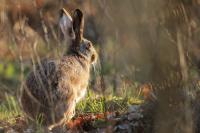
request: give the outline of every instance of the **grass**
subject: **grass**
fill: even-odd
[[[18,119],[18,118],[22,116],[22,112],[20,108],[16,98],[14,96],[8,95],[6,93],[5,98],[5,99],[0,105],[0,128],[7,128],[11,126],[13,126],[17,123]]]
[[[7,123],[13,124],[15,123],[15,119],[16,117],[21,115],[22,113],[22,112],[17,101],[15,97],[10,95],[6,94],[5,99],[6,100],[2,102],[0,106],[0,121],[9,122]]]
[[[124,96],[116,96],[112,94],[106,96],[102,95],[98,95],[96,94],[92,91],[88,91],[88,94],[86,98],[77,104],[76,109],[76,116],[83,115],[83,116],[89,114],[96,114],[108,112],[110,113],[114,112],[118,112],[120,114],[126,112],[127,112],[129,106],[135,104],[141,104],[143,101],[134,95],[132,95],[128,92],[126,92],[130,94],[124,94]],[[112,125],[113,123],[104,119],[95,119],[95,121],[91,122],[90,125],[91,127],[96,128],[107,127],[108,125]]]
[[[121,97],[113,96],[112,94],[108,96],[99,95],[92,91],[88,91],[88,93],[85,99],[78,103],[76,107],[76,116],[91,113],[95,113],[93,114],[99,113],[103,113],[108,111],[110,112],[115,111],[119,112],[123,112],[127,111],[129,105],[134,104],[140,104],[142,101],[139,99],[135,97],[125,96],[127,97]],[[22,112],[15,96],[10,95],[6,94],[5,96],[5,100],[0,104],[0,127],[5,125],[6,123],[13,126],[13,125],[17,124],[16,118],[19,117],[23,117],[23,113]],[[101,120],[94,121],[95,127],[101,126],[101,125],[106,122]],[[37,127],[37,131],[41,132],[40,131],[41,129],[40,125],[40,121],[38,119]],[[1,125],[3,121],[4,125]]]
[[[137,97],[129,96],[123,97],[115,96],[112,94],[106,96],[102,95],[95,94],[93,91],[88,91],[87,97],[83,100],[77,104],[76,108],[76,112],[77,114],[92,113],[102,113],[108,111],[114,111],[123,112],[127,111],[129,105],[134,104],[139,104],[143,101]]]

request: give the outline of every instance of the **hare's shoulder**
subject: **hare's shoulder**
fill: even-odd
[[[80,59],[74,56],[65,56],[67,57],[62,58],[61,62],[60,62],[57,74],[59,75],[58,77],[59,81],[59,85],[62,86],[70,86],[76,88],[82,86],[82,84],[84,84],[88,81],[89,75],[88,68],[87,70],[85,66],[84,68],[83,62],[80,61]]]
[[[84,71],[84,67],[83,64],[78,57],[74,56],[66,56],[62,58],[59,65],[59,70],[64,71],[64,73],[69,72],[71,72],[75,74],[75,73],[79,73],[80,75],[80,72]]]

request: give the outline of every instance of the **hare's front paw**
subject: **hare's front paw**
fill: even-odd
[[[74,100],[68,107],[69,107],[67,111],[66,113],[65,111],[65,116],[64,114],[65,117],[66,122],[67,121],[71,119],[73,119],[71,118],[75,116],[75,107],[76,105]]]
[[[72,119],[75,115],[75,107],[71,113],[71,117]]]

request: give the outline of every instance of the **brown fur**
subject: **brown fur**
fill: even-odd
[[[22,91],[21,100],[22,107],[24,111],[28,116],[34,120],[36,120],[38,116],[42,116],[43,120],[42,124],[47,126],[51,128],[52,127],[62,124],[64,120],[68,120],[72,118],[75,112],[75,105],[85,94],[89,79],[91,65],[96,61],[97,54],[91,42],[83,38],[80,38],[82,35],[83,26],[81,26],[83,23],[83,15],[81,11],[77,9],[74,14],[73,19],[73,24],[76,22],[76,25],[73,25],[73,29],[78,32],[74,32],[75,38],[71,39],[71,45],[67,54],[57,61],[53,60],[44,60],[36,66],[33,70],[28,76]]]

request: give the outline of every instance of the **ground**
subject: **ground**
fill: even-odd
[[[110,95],[106,97],[100,94],[96,94],[92,91],[88,91],[87,97],[80,102],[76,107],[76,114],[74,118],[70,122],[66,123],[69,131],[77,131],[81,132],[82,131],[91,132],[95,131],[99,132],[103,132],[107,130],[113,131],[122,130],[126,130],[130,125],[126,122],[142,118],[139,107],[142,102],[139,98],[127,96],[128,97],[122,97]],[[43,132],[43,129],[41,125],[39,119],[35,124],[26,118],[21,110],[16,97],[8,94],[4,97],[5,99],[0,106],[0,132],[4,131],[9,133],[14,131],[19,133],[24,132],[24,133],[33,132]]]

